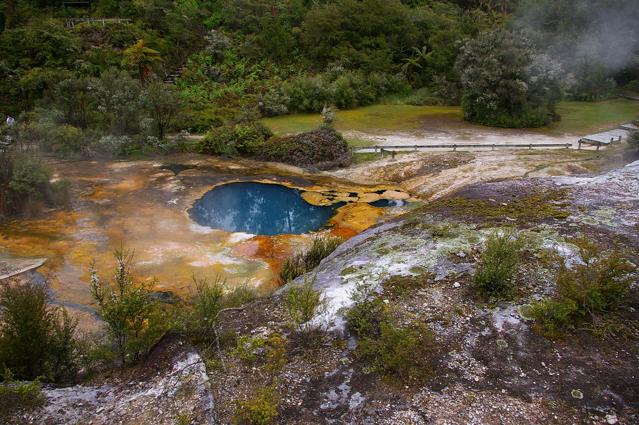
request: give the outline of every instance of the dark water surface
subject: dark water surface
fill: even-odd
[[[201,199],[197,200],[189,211],[191,218],[200,225],[232,232],[243,232],[260,235],[301,234],[321,229],[343,203],[327,207],[311,205],[302,198],[300,190],[279,185],[250,182],[244,183],[232,183],[219,186],[206,193]]]

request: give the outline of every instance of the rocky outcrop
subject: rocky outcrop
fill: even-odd
[[[44,403],[39,409],[26,413],[15,419],[15,424],[88,424],[101,425],[124,424],[138,425],[149,424],[154,425],[184,423],[211,424],[215,423],[214,404],[204,362],[198,353],[179,338],[173,335],[168,335],[159,342],[147,359],[138,366],[130,370],[124,369],[118,372],[116,377],[101,379],[94,385],[86,384],[61,388],[43,387]]]

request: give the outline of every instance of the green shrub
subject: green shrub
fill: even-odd
[[[294,286],[287,291],[284,296],[284,304],[292,324],[296,328],[301,330],[303,326],[313,318],[315,314],[321,306],[321,292],[314,289],[311,281],[309,281],[300,286]]]
[[[424,324],[412,324],[407,327],[403,327],[389,319],[381,321],[378,337],[365,337],[359,340],[355,356],[367,364],[366,371],[379,373],[390,378],[397,378],[403,382],[419,380],[431,372],[430,361],[434,344],[432,333]]]
[[[369,285],[360,285],[353,296],[355,304],[346,314],[347,329],[359,338],[357,347],[354,354],[356,358],[365,364],[365,371],[378,373],[388,378],[398,380],[404,383],[419,381],[431,372],[434,352],[434,339],[432,333],[425,324],[412,322],[408,325],[400,323],[397,312],[392,312]]]
[[[625,85],[625,90],[636,93],[639,93],[639,80],[632,80]]]
[[[268,387],[260,388],[252,398],[239,402],[235,413],[233,419],[232,423],[239,425],[266,425],[274,423],[279,414],[278,409],[280,401],[276,387],[273,385]]]
[[[37,214],[43,206],[55,207],[69,205],[69,189],[68,182],[61,180],[51,183],[51,172],[45,163],[37,157],[25,154],[18,154],[11,151],[0,153],[0,215]]]
[[[9,369],[5,369],[3,378],[0,384],[0,418],[8,416],[17,409],[26,408],[31,408],[40,405],[44,400],[41,390],[41,385],[38,379],[31,381],[15,381]]]
[[[236,346],[232,353],[236,357],[253,368],[262,364],[266,370],[272,372],[278,371],[287,363],[286,354],[286,350],[287,342],[281,334],[275,332],[265,337],[260,335],[256,336],[242,335],[237,339]]]
[[[224,293],[223,281],[218,280],[211,282],[204,279],[198,279],[194,277],[195,289],[195,293],[191,298],[192,314],[190,319],[188,332],[205,340],[213,337],[215,332],[215,328],[218,324],[219,314],[223,307],[222,300]]]
[[[627,296],[632,280],[632,271],[636,268],[624,258],[620,252],[614,251],[598,255],[594,253],[592,247],[581,247],[580,251],[585,263],[576,265],[571,269],[562,264],[557,277],[557,286],[555,296],[547,298],[534,302],[523,311],[525,315],[535,320],[537,329],[543,334],[552,338],[558,337],[567,330],[582,325],[598,321],[600,317],[613,313],[628,302]]]
[[[0,290],[0,366],[10,370],[13,378],[31,380],[40,377],[48,381],[65,381],[73,378],[77,369],[78,349],[75,333],[78,321],[70,317],[64,309],[51,306],[48,286],[30,282],[24,283],[6,283]]]
[[[428,105],[442,105],[446,103],[443,100],[433,94],[429,88],[422,88],[417,90],[416,90],[409,96],[405,99],[405,103],[409,105],[421,106]]]
[[[500,299],[511,297],[515,289],[513,280],[517,271],[520,259],[520,251],[522,247],[522,242],[513,230],[506,230],[493,233],[487,240],[481,256],[481,262],[475,273],[473,280],[474,286],[478,293],[485,298]]]
[[[288,80],[282,86],[280,94],[276,95],[271,94],[267,99],[274,105],[278,105],[277,110],[271,111],[273,115],[287,113],[283,111],[310,112],[321,112],[326,105],[334,105],[341,109],[348,109],[373,104],[385,95],[407,92],[410,87],[402,76],[375,72],[367,74],[360,71],[342,71],[317,75],[306,75]],[[284,109],[284,102],[287,102]]]
[[[194,277],[195,290],[186,304],[180,306],[178,313],[178,321],[175,325],[180,332],[191,337],[197,342],[220,342],[219,328],[218,327],[221,319],[220,314],[224,309],[240,307],[255,298],[255,291],[247,286],[243,285],[235,287],[231,290],[227,290],[225,281],[218,277],[213,281]]]
[[[86,148],[83,131],[79,128],[73,126],[71,125],[64,124],[60,125],[50,126],[47,134],[43,137],[41,145],[47,151],[64,158],[74,157],[82,153],[85,148]]]
[[[51,176],[51,172],[43,162],[30,156],[21,155],[16,157],[13,166],[13,172],[9,184],[9,188],[16,200],[32,200],[43,201],[46,194]]]
[[[120,249],[114,252],[116,263],[113,285],[102,281],[93,267],[91,267],[91,293],[98,306],[98,314],[107,324],[112,345],[122,364],[130,360],[135,361],[159,339],[167,331],[167,325],[163,313],[159,311],[157,303],[152,296],[152,284],[143,282],[134,282],[130,270],[134,252]]]
[[[227,125],[211,129],[199,144],[198,148],[199,152],[209,154],[233,156],[238,155],[255,155],[261,153],[261,147],[272,134],[269,130],[258,122],[252,122],[250,123],[241,123],[233,125]]]
[[[364,285],[360,285],[353,295],[354,304],[348,311],[346,315],[346,322],[348,330],[359,337],[379,337],[381,324],[387,317],[386,306],[378,296],[372,290],[370,286]]]
[[[313,238],[311,247],[307,250],[296,254],[284,262],[280,275],[281,279],[285,282],[289,282],[302,275],[312,270],[318,266],[322,260],[332,253],[343,241],[340,237],[318,236]]]

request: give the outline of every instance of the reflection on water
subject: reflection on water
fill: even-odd
[[[299,190],[277,185],[248,182],[246,183],[235,183],[219,186],[210,191],[197,201],[189,211],[191,218],[201,225],[232,232],[243,232],[260,235],[299,234],[321,229],[341,204],[330,206],[313,206],[301,198]]]

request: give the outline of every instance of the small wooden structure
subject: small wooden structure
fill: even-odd
[[[578,140],[578,149],[581,149],[582,144],[596,145],[597,150],[599,150],[601,146],[605,146],[610,145],[616,142],[620,142],[624,138],[628,137],[631,131],[635,131],[631,127],[637,127],[632,124],[622,124],[619,128],[612,130],[585,136]]]

